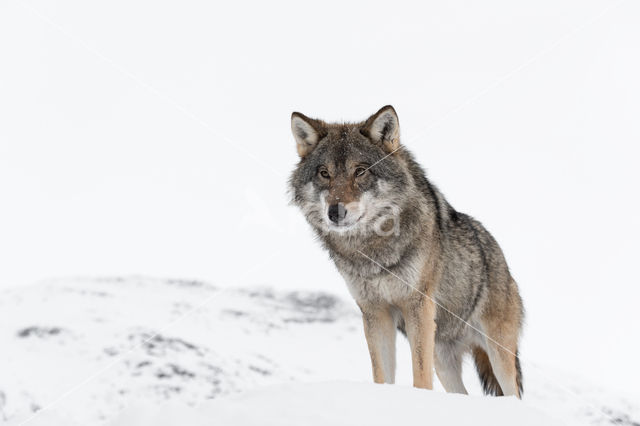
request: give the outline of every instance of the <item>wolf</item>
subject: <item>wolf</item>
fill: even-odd
[[[518,347],[524,314],[522,301],[501,249],[489,232],[475,219],[454,209],[426,175],[411,153],[400,142],[399,121],[394,107],[387,105],[364,121],[356,123],[329,123],[294,112],[291,116],[291,127],[300,159],[289,180],[293,204],[299,207],[336,266],[362,313],[363,324],[375,383],[394,383],[396,364],[395,343],[398,330],[406,336],[410,344],[414,387],[433,389],[433,369],[447,392],[467,394],[461,375],[463,357],[470,354],[473,358],[485,394],[522,396],[523,389]]]

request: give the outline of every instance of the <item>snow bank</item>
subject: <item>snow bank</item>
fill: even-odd
[[[129,277],[118,278],[54,280],[0,294],[0,347],[3,351],[0,366],[0,424],[19,425],[28,418],[30,426],[111,425],[125,407],[138,403],[148,405],[128,413],[134,416],[150,416],[161,407],[161,419],[199,417],[225,418],[240,407],[270,405],[274,411],[294,415],[294,408],[321,419],[326,413],[317,413],[302,403],[313,400],[319,411],[363,414],[374,409],[376,419],[386,417],[377,411],[397,405],[396,394],[402,401],[416,399],[415,410],[438,410],[442,402],[457,401],[459,397],[446,395],[437,380],[434,384],[437,395],[404,388],[412,384],[410,354],[406,339],[398,339],[397,386],[391,388],[344,384],[337,390],[314,386],[301,388],[280,387],[254,393],[242,393],[287,383],[349,382],[368,383],[371,379],[369,355],[356,305],[326,293],[277,291],[266,288],[219,288],[204,282]],[[525,382],[524,403],[562,420],[566,425],[637,425],[640,412],[637,402],[629,402],[592,383],[545,366],[523,363]],[[465,398],[452,417],[475,412],[479,418],[485,414],[479,403],[491,409],[498,403],[500,416],[510,413],[510,403],[521,409],[523,404],[490,398]],[[465,363],[463,377],[472,396],[482,394],[474,367]],[[257,408],[241,415],[262,417],[269,409]],[[276,392],[280,395],[272,401],[262,399]],[[401,407],[401,411],[412,417],[412,408]],[[379,393],[384,395],[385,403],[376,403]],[[183,407],[197,407],[209,400],[199,411]],[[196,309],[205,300],[206,308]],[[353,395],[365,398],[355,402]],[[138,424],[155,424],[141,420]]]
[[[404,421],[424,424],[485,425],[552,426],[562,424],[539,411],[514,398],[488,398],[448,394],[395,385],[394,386],[344,382],[330,382],[311,384],[288,384],[265,388],[211,401],[196,408],[174,405],[168,405],[158,408],[150,405],[129,407],[111,426],[138,426],[142,425],[171,426],[178,424],[188,424],[192,426],[209,426],[213,424],[278,426],[297,425],[319,426],[360,425],[391,425]]]

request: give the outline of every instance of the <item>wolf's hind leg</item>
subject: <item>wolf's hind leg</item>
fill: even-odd
[[[391,384],[395,382],[396,359],[396,324],[389,306],[360,306],[363,314],[364,329],[372,364],[373,378],[375,383],[387,383]]]
[[[521,397],[518,381],[518,371],[516,363],[516,356],[514,355],[516,350],[515,346],[508,347],[499,346],[492,342],[487,342],[488,354],[493,371],[505,396],[514,396]]]
[[[502,392],[506,396],[516,396],[521,399],[522,387],[522,381],[519,363],[517,356],[518,328],[510,326],[509,322],[493,321],[488,321],[485,325],[485,329],[489,338],[485,339],[486,354],[490,363],[490,370],[492,370]],[[474,353],[477,365],[481,353]]]
[[[439,380],[447,392],[454,393],[467,394],[467,391],[462,380],[462,361],[463,351],[461,345],[456,343],[441,343],[437,342],[435,348],[435,363],[436,373]]]
[[[483,345],[489,360],[491,368],[504,395],[522,397],[522,376],[518,356],[518,342],[522,313],[522,308],[518,298],[518,301],[502,304],[495,304],[486,311],[481,325],[486,334]]]

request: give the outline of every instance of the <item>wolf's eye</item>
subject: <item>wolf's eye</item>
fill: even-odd
[[[366,168],[362,167],[357,167],[354,174],[357,177],[359,177],[365,174],[367,170]]]
[[[322,171],[321,169],[319,173],[323,178],[328,179],[330,178],[328,171],[323,169]]]

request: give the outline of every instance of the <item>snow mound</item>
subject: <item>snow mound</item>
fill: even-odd
[[[515,398],[493,398],[473,397],[422,390],[409,387],[342,382],[309,384],[288,384],[247,392],[237,396],[221,398],[201,405],[195,409],[176,405],[161,407],[138,406],[127,409],[112,426],[138,426],[142,425],[171,426],[178,424],[188,424],[192,426],[209,426],[213,424],[221,424],[243,426],[297,426],[303,424],[309,426],[351,426],[355,425],[384,426],[404,423],[408,424],[463,425],[521,426],[560,425],[561,423],[549,417],[540,411]]]
[[[358,334],[360,324],[355,307],[329,294],[319,292],[279,291],[258,287],[246,289],[220,288],[201,281],[155,279],[143,277],[97,279],[85,278],[52,280],[2,293],[0,300],[0,423],[5,419],[17,423],[55,402],[51,417],[62,416],[80,424],[104,424],[133,401],[144,401],[159,405],[175,400],[191,405],[222,395],[293,380],[329,380],[344,374],[339,368],[333,376],[312,367],[338,363],[339,352],[329,353],[333,343]],[[351,358],[344,364],[347,369],[358,360]],[[368,363],[360,363],[364,374],[368,375]],[[359,336],[352,340],[360,344],[364,339]],[[352,346],[344,345],[344,349],[352,353]]]
[[[0,424],[19,425],[28,418],[28,426],[110,425],[128,406],[143,404],[154,408],[129,415],[152,415],[146,412],[160,409],[168,419],[172,415],[166,404],[203,408],[195,410],[178,409],[179,416],[245,416],[247,423],[258,417],[264,425],[280,412],[322,418],[335,412],[344,415],[374,413],[376,419],[388,418],[383,410],[429,416],[429,410],[446,407],[450,416],[486,415],[477,404],[502,413],[534,407],[569,425],[639,425],[640,411],[636,402],[629,402],[576,376],[527,362],[523,363],[525,382],[524,403],[481,396],[479,382],[472,366],[464,369],[464,381],[473,397],[446,395],[436,380],[434,393],[407,388],[412,382],[410,355],[406,339],[398,339],[397,386],[366,386],[371,380],[369,354],[363,334],[361,318],[355,303],[321,292],[279,291],[266,288],[222,288],[198,281],[129,277],[102,279],[80,278],[49,281],[0,293]],[[335,382],[358,382],[362,384],[300,386],[292,383]],[[242,408],[240,414],[234,412],[255,399],[256,406],[269,405],[275,408]],[[398,410],[390,410],[405,400],[415,402]],[[300,405],[307,400],[315,402],[319,408]],[[263,399],[272,394],[280,396],[269,402]],[[178,420],[172,424],[189,424]],[[333,419],[325,424],[338,424]]]

